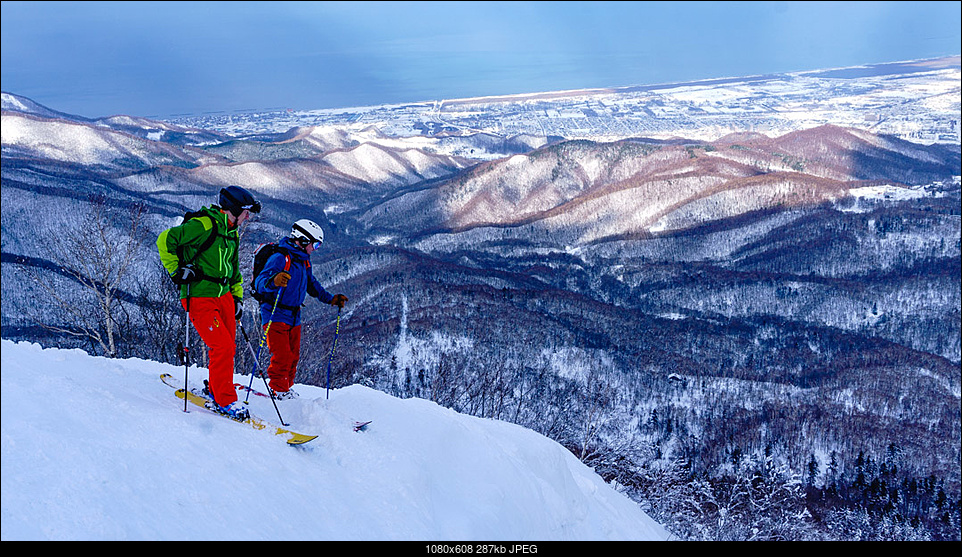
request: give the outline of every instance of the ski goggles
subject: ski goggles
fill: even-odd
[[[306,249],[307,246],[312,245],[314,251],[319,250],[323,242],[321,241],[317,241],[312,243],[309,239],[300,238],[295,240],[298,245]]]
[[[239,207],[243,210],[247,210],[251,213],[260,213],[262,207],[259,201],[254,201],[254,202],[246,205],[242,205]]]

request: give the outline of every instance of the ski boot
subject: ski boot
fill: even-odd
[[[205,407],[213,411],[224,415],[237,421],[247,421],[250,417],[249,410],[240,402],[236,401],[226,406],[220,406],[215,400],[210,390],[208,381],[204,379],[204,387],[200,394],[206,399]]]
[[[289,400],[298,398],[300,396],[296,392],[292,390],[286,391],[274,391],[275,398],[278,400]]]
[[[236,421],[245,421],[249,419],[250,415],[248,410],[240,401],[236,401],[226,406],[220,406],[214,400],[209,400],[204,404],[207,408],[213,411],[224,415]]]

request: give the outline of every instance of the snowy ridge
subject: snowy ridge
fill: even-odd
[[[2,141],[5,151],[28,157],[45,158],[60,162],[78,164],[112,170],[123,170],[142,169],[163,164],[179,166],[194,166],[207,158],[164,143],[134,136],[127,133],[89,124],[57,119],[45,119],[13,112],[5,112],[2,116]]]
[[[300,399],[278,402],[285,419],[296,430],[321,435],[301,449],[286,446],[284,440],[197,410],[185,414],[173,391],[157,378],[164,371],[182,377],[183,368],[138,359],[116,360],[90,356],[79,350],[42,349],[37,344],[2,341],[2,540],[422,540],[443,541],[664,540],[667,532],[558,444],[519,426],[464,416],[421,399],[400,400],[358,385],[331,391],[329,400],[322,388],[299,385]],[[277,420],[269,400],[251,396],[251,411],[267,421]],[[355,434],[350,426],[354,418],[374,420],[368,431]],[[206,369],[191,367],[191,382],[206,378]]]

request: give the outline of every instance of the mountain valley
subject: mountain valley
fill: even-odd
[[[83,277],[84,260],[111,262],[126,247],[135,263],[119,276],[116,265],[85,273],[93,286],[112,284],[117,355],[176,362],[176,344],[183,336],[183,314],[157,261],[155,237],[186,212],[214,202],[219,188],[234,183],[255,192],[266,209],[242,232],[242,262],[258,244],[286,235],[293,220],[310,217],[325,228],[325,244],[312,260],[314,274],[327,289],[351,298],[341,317],[332,385],[360,383],[398,396],[428,398],[460,412],[517,423],[553,438],[644,505],[655,519],[675,522],[676,534],[695,540],[710,503],[688,490],[712,480],[715,491],[764,470],[790,484],[848,500],[867,459],[884,467],[898,485],[926,478],[948,498],[945,530],[958,535],[962,441],[960,179],[962,160],[958,141],[923,143],[831,122],[771,135],[748,129],[708,138],[623,137],[595,139],[463,131],[395,136],[376,126],[295,126],[282,133],[260,130],[247,134],[132,118],[85,119],[62,114],[4,92],[2,183],[2,337],[104,353],[103,319]],[[330,307],[307,302],[299,383],[324,386],[336,317]],[[904,510],[940,540],[942,513]],[[824,536],[830,521],[827,503],[801,534]],[[244,345],[238,346],[238,368],[254,366]],[[734,522],[746,531],[759,522],[747,512]],[[788,537],[786,519],[772,526],[771,538]],[[694,519],[682,507],[693,500],[704,514]],[[253,301],[247,300],[245,316],[256,315]]]

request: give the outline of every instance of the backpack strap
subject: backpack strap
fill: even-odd
[[[295,317],[300,310],[300,306],[291,306],[279,303],[276,303],[278,308],[287,310],[293,312]],[[284,271],[289,273],[292,263],[292,259],[288,250],[284,250],[285,262]]]
[[[275,293],[262,294],[262,303],[267,303],[271,305],[276,305],[276,308],[293,312],[295,317],[300,310],[300,306],[292,306],[275,302],[277,294]],[[283,272],[289,272],[292,265],[292,259],[290,253],[287,249],[280,246],[279,245],[274,253],[283,253],[285,260]]]
[[[193,264],[198,257],[212,246],[218,235],[220,235],[217,223],[214,219],[200,210],[195,212],[188,212],[185,216],[185,221],[195,218],[207,217],[210,220],[212,227],[208,236],[203,243],[199,246],[190,260],[185,262],[183,256],[184,246],[178,246],[178,259],[185,265]],[[229,277],[212,277],[203,273],[198,268],[196,271],[201,280],[205,280],[224,285],[229,284]],[[224,237],[230,240],[226,235]]]

